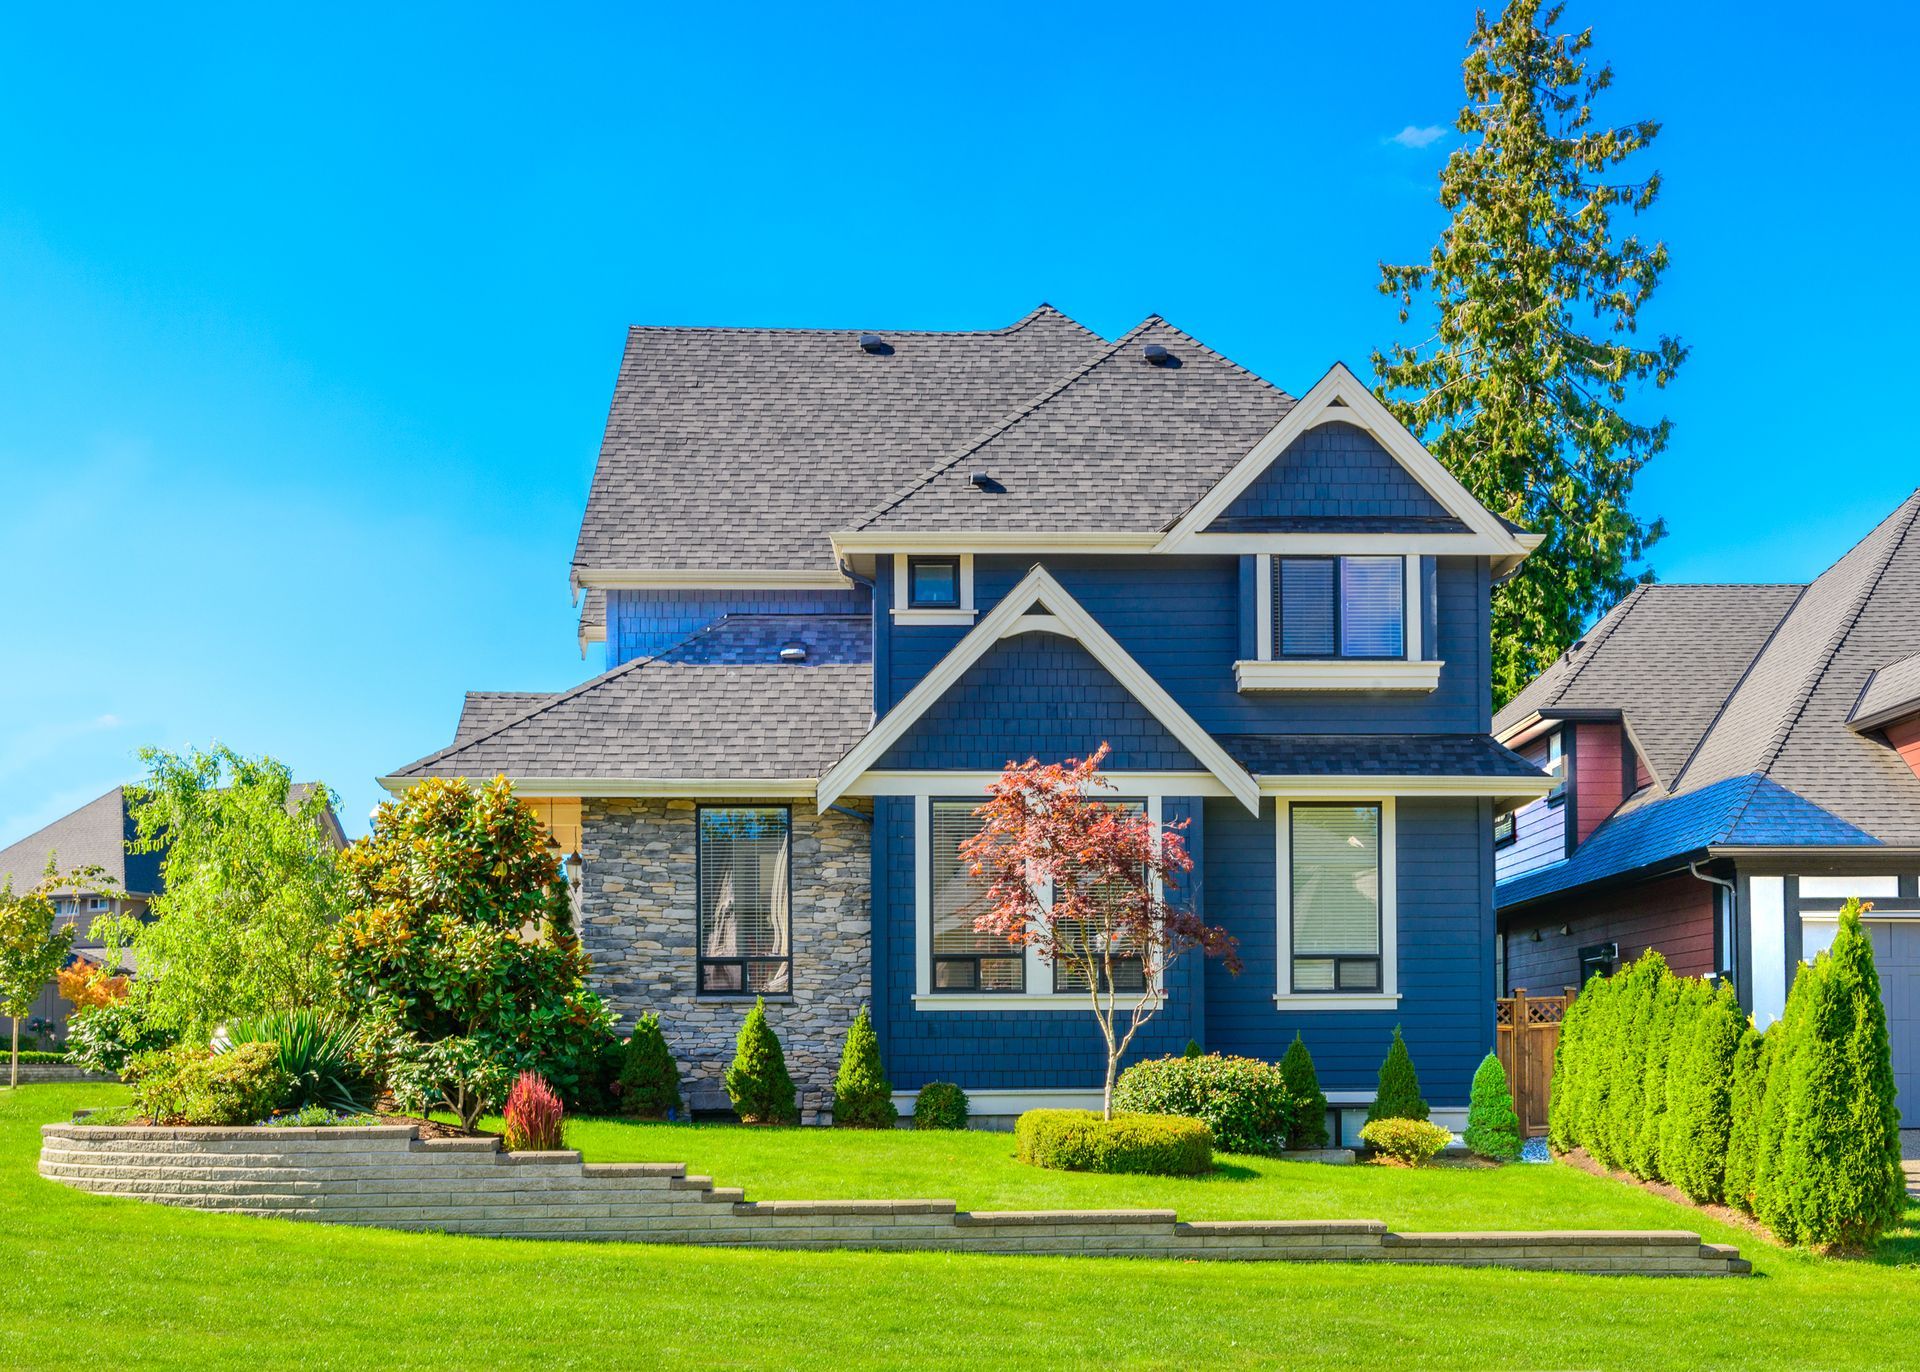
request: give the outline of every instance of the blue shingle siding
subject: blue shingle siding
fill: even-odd
[[[1490,584],[1484,559],[1435,558],[1436,631],[1426,634],[1430,656],[1444,661],[1438,688],[1430,693],[1308,693],[1240,694],[1232,665],[1243,656],[1253,620],[1253,588],[1237,557],[1141,557],[1046,557],[1044,566],[1203,727],[1214,733],[1480,733],[1489,727],[1488,657]],[[878,631],[889,640],[886,654],[887,700],[897,701],[950,651],[968,631],[962,626],[882,625]],[[1032,568],[1033,557],[982,555],[976,559],[976,604],[984,615]]]
[[[1049,762],[1085,756],[1104,741],[1113,748],[1106,766],[1116,770],[1181,771],[1201,768],[1190,752],[1077,642],[1054,634],[1027,633],[996,643],[889,749],[876,766],[881,770],[928,769],[997,770],[1008,762],[1036,756]]]
[[[1220,518],[1222,525],[1276,519],[1404,518],[1453,520],[1449,514],[1370,434],[1354,425],[1335,422],[1317,426],[1293,441],[1232,503]]]
[[[857,586],[842,590],[610,590],[607,595],[607,669],[666,650],[726,614],[783,613],[867,614],[872,606],[867,588]]]
[[[1486,833],[1491,809],[1480,799],[1401,799],[1397,805],[1399,1007],[1391,1010],[1306,1012],[1276,1007],[1276,823],[1273,800],[1265,801],[1258,819],[1232,801],[1206,801],[1204,862],[1209,922],[1223,925],[1239,939],[1244,969],[1237,978],[1216,962],[1207,966],[1206,1046],[1211,1050],[1277,1060],[1298,1030],[1313,1055],[1323,1090],[1372,1092],[1395,1023],[1402,1025],[1428,1101],[1440,1107],[1465,1105],[1474,1069],[1492,1043],[1493,921]]]

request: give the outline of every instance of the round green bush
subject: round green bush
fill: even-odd
[[[1360,1137],[1380,1155],[1382,1160],[1408,1166],[1421,1166],[1454,1140],[1450,1131],[1429,1121],[1395,1117],[1369,1121],[1360,1132]]]
[[[1213,1137],[1204,1121],[1168,1115],[1117,1114],[1109,1121],[1095,1111],[1046,1109],[1022,1113],[1016,1124],[1016,1154],[1021,1162],[1057,1170],[1186,1176],[1210,1171]]]
[[[1173,1115],[1203,1121],[1210,1129],[1214,1145],[1225,1152],[1271,1155],[1283,1150],[1300,1123],[1302,1102],[1289,1091],[1281,1066],[1258,1059],[1215,1055],[1169,1057],[1137,1063],[1122,1073],[1114,1091],[1114,1109],[1140,1115]]]
[[[917,1096],[913,1116],[916,1129],[930,1130],[961,1130],[967,1127],[971,1105],[964,1090],[956,1084],[948,1082],[931,1082],[921,1088]]]
[[[265,1119],[286,1100],[293,1082],[281,1064],[276,1044],[248,1041],[216,1055],[190,1044],[146,1054],[129,1062],[127,1072],[133,1083],[133,1105],[140,1115],[157,1125],[253,1125]]]
[[[625,1115],[656,1119],[669,1118],[678,1114],[681,1104],[679,1071],[655,1013],[640,1015],[632,1034],[623,1045],[617,1083],[620,1112]]]

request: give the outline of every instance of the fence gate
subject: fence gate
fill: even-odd
[[[1561,997],[1529,997],[1524,989],[1517,989],[1513,996],[1496,1000],[1496,1053],[1507,1075],[1523,1134],[1529,1138],[1546,1134],[1550,1085],[1561,1020],[1577,994],[1569,987]]]

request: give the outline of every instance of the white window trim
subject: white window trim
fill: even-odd
[[[1092,1004],[1086,991],[1054,992],[1052,967],[1030,943],[1026,949],[1026,988],[1025,992],[935,993],[932,988],[931,804],[934,799],[966,794],[966,788],[941,787],[914,795],[915,917],[915,956],[916,976],[913,1006],[919,1010],[942,1012],[1016,1009],[1050,1011],[1061,1010],[1085,1012]],[[1141,797],[1149,817],[1157,827],[1163,823],[1163,790],[1145,793],[1129,788],[1128,798]],[[1163,1005],[1167,999],[1163,965],[1151,968],[1154,995]],[[1116,1009],[1132,1005],[1128,994],[1116,997]]]
[[[1313,1009],[1342,1011],[1393,1009],[1400,1001],[1397,972],[1397,814],[1393,795],[1363,795],[1280,798],[1275,805],[1276,845],[1276,1006],[1285,1009]],[[1290,814],[1295,798],[1306,804],[1344,801],[1379,805],[1381,818],[1381,991],[1374,993],[1298,993],[1291,990],[1291,893]]]
[[[1372,658],[1280,659],[1272,635],[1274,584],[1272,554],[1262,554],[1256,559],[1256,657],[1235,662],[1236,688],[1241,692],[1291,690],[1356,691],[1434,691],[1437,687],[1443,662],[1423,660],[1423,586],[1420,554],[1403,554],[1403,657],[1391,659]],[[1338,553],[1332,556],[1366,556],[1378,554]]]
[[[915,608],[910,606],[909,555],[904,553],[895,556],[893,560],[893,607],[890,612],[894,622],[899,624],[964,626],[973,624],[977,616],[974,586],[974,553],[958,552],[959,607]]]

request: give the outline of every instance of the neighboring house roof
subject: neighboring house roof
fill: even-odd
[[[575,571],[725,568],[737,571],[832,568],[827,533],[850,525],[883,492],[895,489],[1110,348],[1103,339],[1045,304],[1009,328],[971,332],[889,331],[878,354],[862,350],[859,330],[635,328],[630,331],[574,560]]]
[[[398,783],[430,776],[490,777],[502,773],[530,781],[784,781],[818,777],[868,729],[872,718],[871,620],[864,616],[789,615],[729,615],[665,652],[622,665],[569,691],[526,699],[510,719],[505,692],[484,695],[469,730],[472,695],[454,743],[384,779]],[[781,650],[796,643],[806,646],[807,658],[798,663],[780,661]]]
[[[137,835],[123,788],[119,786],[0,851],[0,879],[10,878],[16,892],[32,887],[42,879],[49,855],[53,854],[61,871],[98,866],[121,893],[149,896],[161,889],[158,854],[128,854],[126,844]]]
[[[1638,587],[1493,717],[1493,732],[1502,737],[1536,716],[1549,717],[1581,710],[1617,711],[1625,717],[1636,744],[1660,784],[1672,785],[1741,677],[1803,588],[1798,585],[1655,585]]]
[[[1848,717],[1849,726],[1858,731],[1901,720],[1920,711],[1920,652],[1875,670]]]
[[[1226,476],[1293,406],[1294,398],[1155,316],[1151,317],[1001,423],[964,443],[871,507],[847,528],[890,531],[1155,532],[1167,527]],[[1142,349],[1157,343],[1171,356],[1159,366],[1147,360]],[[990,478],[986,490],[972,482],[976,472]]]

